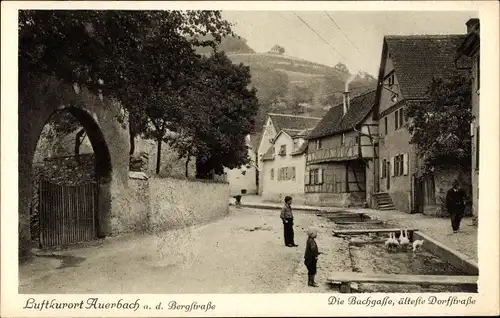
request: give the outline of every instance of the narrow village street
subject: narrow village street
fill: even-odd
[[[320,303],[305,303],[301,293],[316,293],[333,311],[356,314],[357,309],[373,310],[397,306],[409,315],[431,309],[462,313],[489,306],[482,298],[494,278],[483,265],[479,269],[478,230],[487,222],[481,237],[490,239],[490,250],[498,240],[489,226],[495,222],[487,213],[491,187],[479,183],[479,169],[489,164],[478,136],[493,136],[487,124],[479,125],[479,91],[491,93],[490,83],[480,86],[480,9],[473,7],[452,12],[374,10],[361,12],[336,10],[314,11],[290,8],[255,11],[162,9],[158,10],[11,10],[17,16],[18,87],[9,90],[18,94],[18,148],[6,153],[19,153],[17,164],[5,170],[18,172],[14,191],[18,191],[18,223],[6,225],[18,239],[17,255],[1,255],[10,262],[18,258],[18,275],[3,275],[18,280],[18,294],[264,294],[265,301],[243,301],[264,312],[299,313],[294,304],[321,311]],[[76,309],[74,304],[56,307],[42,303],[3,311],[27,315],[34,309],[52,314],[51,310]],[[241,316],[242,305],[224,296],[224,302],[232,301]],[[195,315],[195,305],[177,307]],[[104,305],[109,313],[126,308]],[[228,311],[217,310],[211,315],[224,316]],[[16,297],[16,290],[1,294]],[[403,296],[397,300],[390,297],[397,292]]]
[[[346,248],[343,240],[332,236],[325,220],[312,213],[295,213],[295,237],[298,248],[286,248],[283,243],[283,230],[278,210],[239,209],[231,207],[230,216],[209,224],[155,234],[112,239],[99,245],[54,252],[56,256],[35,257],[31,263],[20,266],[19,293],[228,293],[326,292],[330,290],[326,282],[327,272],[334,270],[349,270],[350,264],[341,249]],[[318,245],[325,254],[320,256],[317,279],[320,288],[306,287],[307,273],[303,260],[306,237],[305,232],[310,225],[319,228]]]

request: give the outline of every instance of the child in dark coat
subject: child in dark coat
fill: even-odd
[[[308,237],[306,245],[305,255],[304,256],[305,260],[304,263],[308,270],[308,286],[317,287],[319,286],[315,282],[315,277],[317,270],[317,263],[318,255],[323,254],[318,251],[318,247],[315,240],[317,236],[317,229],[309,229],[307,233]]]

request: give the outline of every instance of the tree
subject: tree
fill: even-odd
[[[303,113],[302,104],[307,103],[311,103],[313,100],[314,94],[311,90],[306,87],[300,86],[295,86],[292,92],[291,100],[292,108],[292,109],[295,115],[296,114]]]
[[[281,54],[281,55],[285,53],[285,51],[284,47],[283,47],[279,45],[275,45],[270,49],[269,53],[276,54]]]
[[[334,67],[334,68],[340,75],[344,80],[348,78],[350,76],[350,72],[346,65],[340,62],[338,62]]]
[[[141,103],[146,99],[150,89],[156,90],[165,83],[177,85],[179,75],[188,70],[195,56],[193,47],[208,46],[214,49],[224,35],[232,35],[231,26],[228,22],[222,19],[219,11],[129,11],[95,10],[81,11],[67,10],[24,10],[19,12],[19,70],[20,104],[28,108],[32,101],[30,85],[41,75],[53,76],[58,79],[84,86],[95,93],[101,92],[108,97],[118,100],[129,113],[131,139],[133,148],[133,137],[145,129],[146,119],[144,114],[147,104]],[[207,35],[211,35],[210,40],[202,39]]]
[[[179,137],[174,139],[171,143],[174,148],[185,155],[188,161],[190,156],[196,157],[197,177],[205,179],[209,178],[215,173],[222,173],[224,167],[232,169],[248,163],[249,159],[245,139],[247,135],[253,132],[255,118],[258,108],[258,102],[255,89],[248,89],[251,78],[249,68],[242,64],[236,65],[231,62],[223,52],[218,52],[208,58],[202,57],[198,72],[199,76],[186,92],[185,105],[179,110]]]
[[[406,113],[408,120],[408,128],[411,134],[411,143],[415,145],[419,154],[424,158],[424,171],[430,170],[434,167],[457,166],[465,170],[470,170],[471,158],[470,124],[473,117],[471,111],[471,80],[468,75],[458,74],[448,78],[435,78],[430,85],[428,91],[429,102],[409,104]]]

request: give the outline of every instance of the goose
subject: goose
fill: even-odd
[[[425,240],[415,240],[412,245],[412,249],[414,253],[415,252],[423,245],[424,241]]]
[[[392,241],[392,236],[390,232],[388,239],[387,237],[387,239],[384,244],[387,249],[389,249],[391,247]]]
[[[410,240],[408,238],[407,229],[405,229],[403,234],[403,230],[400,231],[400,235],[399,240],[401,246],[406,248],[410,244]]]
[[[394,247],[395,247],[399,246],[399,242],[397,240],[394,235],[394,233],[390,233],[388,238],[385,243],[386,248],[390,250],[391,249]]]

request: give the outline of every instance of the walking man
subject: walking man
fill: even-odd
[[[293,217],[293,215],[291,206],[292,202],[292,198],[290,196],[286,196],[285,199],[285,204],[281,212],[280,217],[282,220],[284,227],[284,236],[285,246],[290,247],[294,247],[299,246],[294,243]]]
[[[464,190],[460,188],[457,179],[453,183],[453,187],[447,192],[446,201],[446,205],[447,209],[450,214],[452,227],[454,233],[458,232],[460,228],[460,223],[464,215],[466,194]]]

